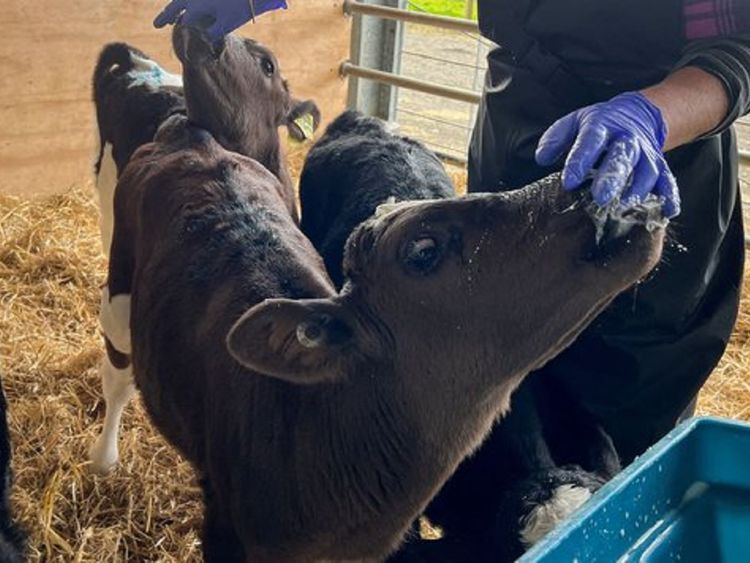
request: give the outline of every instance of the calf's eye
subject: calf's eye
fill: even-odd
[[[267,58],[262,58],[260,62],[263,71],[265,75],[269,77],[273,76],[275,69],[273,62]]]
[[[436,240],[431,237],[419,237],[409,242],[406,248],[404,259],[404,264],[409,272],[420,275],[426,275],[433,271],[439,263],[442,256],[441,248]]]

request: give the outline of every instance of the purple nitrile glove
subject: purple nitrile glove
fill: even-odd
[[[172,0],[154,20],[154,26],[160,28],[168,24],[175,24],[184,12],[184,17],[182,21],[185,25],[194,25],[204,18],[210,18],[214,21],[207,30],[208,34],[212,41],[217,41],[255,17],[267,12],[282,8],[287,9],[286,0]]]
[[[591,189],[594,200],[601,207],[618,200],[627,206],[642,202],[650,193],[662,198],[664,216],[670,218],[680,214],[680,200],[678,187],[665,159],[662,149],[667,135],[667,128],[660,110],[640,92],[628,92],[617,96],[608,101],[588,106],[573,112],[555,122],[541,137],[536,152],[536,162],[543,166],[551,165],[569,151],[562,174],[563,189],[571,190],[581,186],[601,157],[601,163],[595,173]]]

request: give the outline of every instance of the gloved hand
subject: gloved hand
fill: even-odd
[[[184,13],[183,24],[188,25],[194,25],[204,18],[212,18],[213,22],[207,30],[208,34],[212,41],[217,41],[253,18],[263,13],[281,8],[287,9],[286,0],[172,0],[154,20],[154,26],[160,28],[177,22],[180,15]]]
[[[579,109],[558,120],[543,135],[536,150],[536,162],[543,166],[550,166],[569,151],[562,175],[563,188],[569,190],[579,187],[603,155],[591,187],[593,198],[598,205],[603,206],[618,199],[626,206],[638,203],[651,193],[663,198],[663,213],[668,219],[680,213],[680,199],[677,184],[661,151],[667,135],[667,128],[659,109],[641,93],[629,92],[617,96],[608,101]]]

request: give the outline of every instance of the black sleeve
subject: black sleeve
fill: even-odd
[[[741,33],[728,36],[696,41],[689,43],[675,69],[691,66],[697,67],[717,77],[722,83],[727,93],[729,104],[729,110],[724,120],[716,128],[703,136],[709,136],[720,132],[729,127],[738,118],[750,112],[750,33]]]

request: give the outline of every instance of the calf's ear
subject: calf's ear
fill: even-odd
[[[320,112],[314,101],[310,100],[300,101],[296,100],[292,100],[292,106],[290,111],[286,118],[286,125],[292,139],[300,142],[312,138],[314,131],[318,128],[321,118]]]
[[[296,300],[282,299],[269,299],[248,310],[235,324],[228,334],[227,343],[231,355],[244,366],[258,372],[297,384],[311,384],[334,380],[344,375],[347,361],[356,345],[353,325],[344,306],[329,299]]]

